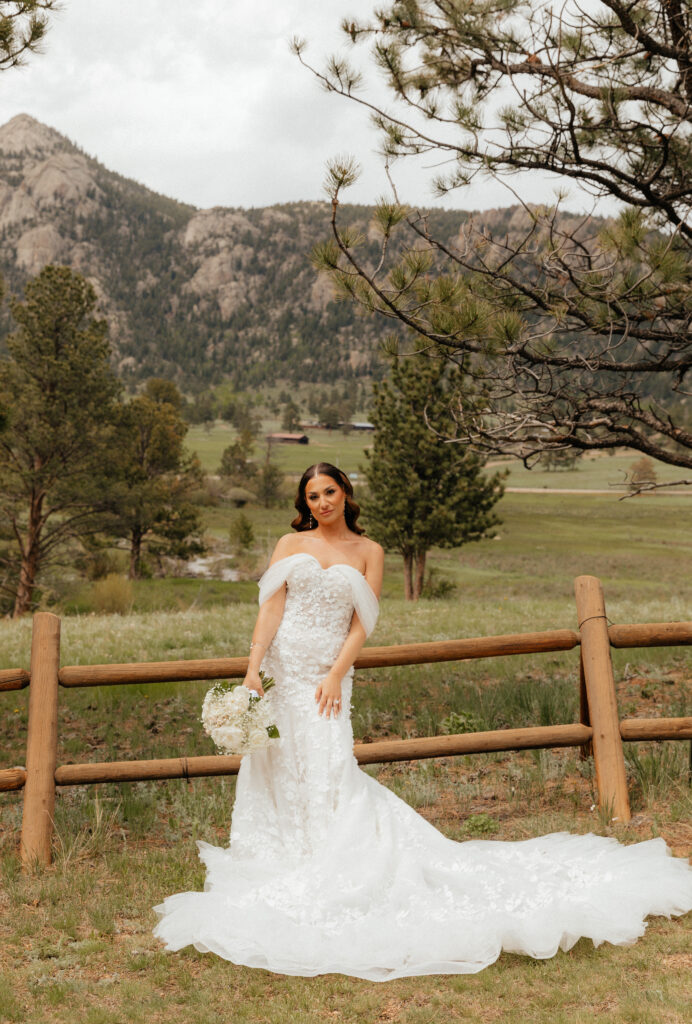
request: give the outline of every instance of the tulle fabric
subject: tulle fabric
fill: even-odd
[[[261,580],[261,601],[287,582],[284,616],[262,666],[277,682],[269,694],[282,738],[265,750],[244,757],[238,777],[229,848],[197,843],[206,871],[205,891],[177,893],[155,908],[160,918],[154,933],[173,951],[190,944],[233,962],[285,974],[307,976],[335,972],[374,981],[434,973],[474,973],[492,964],[503,950],[544,959],[569,948],[581,937],[620,945],[632,943],[644,932],[647,915],[678,915],[692,909],[692,871],[685,860],[673,858],[661,838],[626,847],[609,838],[558,833],[518,843],[450,841],[392,793],[358,768],[352,753],[353,736],[348,712],[335,720],[318,716],[313,691],[333,663],[348,630],[354,609],[371,624],[367,609],[358,610],[361,574],[322,568],[312,556],[295,555],[276,563]],[[343,705],[349,711],[352,673],[343,681]]]

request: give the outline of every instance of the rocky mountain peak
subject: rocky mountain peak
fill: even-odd
[[[0,152],[7,156],[28,156],[40,158],[45,158],[49,155],[56,152],[74,148],[68,140],[58,132],[27,114],[19,114],[0,127]]]
[[[74,245],[82,240],[70,225],[77,219],[92,216],[99,212],[102,194],[96,180],[97,164],[83,154],[60,133],[26,114],[19,114],[0,127],[0,228],[14,249],[14,262],[24,273],[35,274],[47,263],[66,260],[86,270],[90,261],[84,262],[84,247]]]

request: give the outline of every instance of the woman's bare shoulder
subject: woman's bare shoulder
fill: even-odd
[[[277,542],[272,555],[271,564],[283,558],[299,552],[301,549],[300,539],[299,535],[295,533],[282,535]]]
[[[372,559],[382,561],[384,560],[384,550],[381,545],[371,539],[363,536],[361,539],[364,545],[362,549],[364,555],[368,560]]]
[[[384,565],[384,552],[381,546],[368,538],[363,538],[364,546],[361,550],[365,561],[364,576],[378,599],[381,593]]]

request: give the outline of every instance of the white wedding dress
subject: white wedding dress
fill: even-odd
[[[502,950],[543,958],[569,948],[583,935],[599,943],[629,944],[644,933],[646,915],[678,915],[692,909],[692,871],[686,861],[671,857],[662,838],[624,847],[613,839],[560,833],[522,842],[450,841],[390,791],[358,768],[352,752],[353,737],[349,714],[353,671],[343,680],[343,713],[337,720],[319,716],[313,693],[336,659],[349,629],[354,608],[368,634],[377,620],[378,601],[362,575],[349,565],[324,567],[312,556],[303,552],[277,561],[260,580],[260,603],[286,583],[285,613],[261,667],[276,683],[268,695],[281,736],[268,749],[245,756],[239,773],[228,849],[197,843],[208,872],[204,892],[177,893],[155,908],[160,918],[154,933],[173,951],[190,944],[233,962],[285,974],[307,976],[335,972],[375,981],[422,974],[477,972],[495,961]]]

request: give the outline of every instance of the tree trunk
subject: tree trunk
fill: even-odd
[[[413,556],[411,552],[403,552],[404,568],[404,576],[405,598],[408,601],[413,600]]]
[[[427,552],[425,550],[416,554],[415,560],[416,566],[413,599],[417,600],[420,598],[424,582],[425,574]]]
[[[40,563],[40,543],[43,496],[32,495],[29,512],[26,543],[22,546],[19,578],[13,611],[13,618],[17,618],[30,611],[33,598],[33,594]]]
[[[130,548],[130,562],[128,575],[129,579],[139,579],[141,572],[141,554],[142,538],[143,534],[141,530],[137,529],[133,529],[131,533]]]
[[[32,602],[38,566],[38,559],[36,551],[29,551],[28,555],[22,557],[19,578],[13,611],[13,618],[18,618],[30,611]]]

